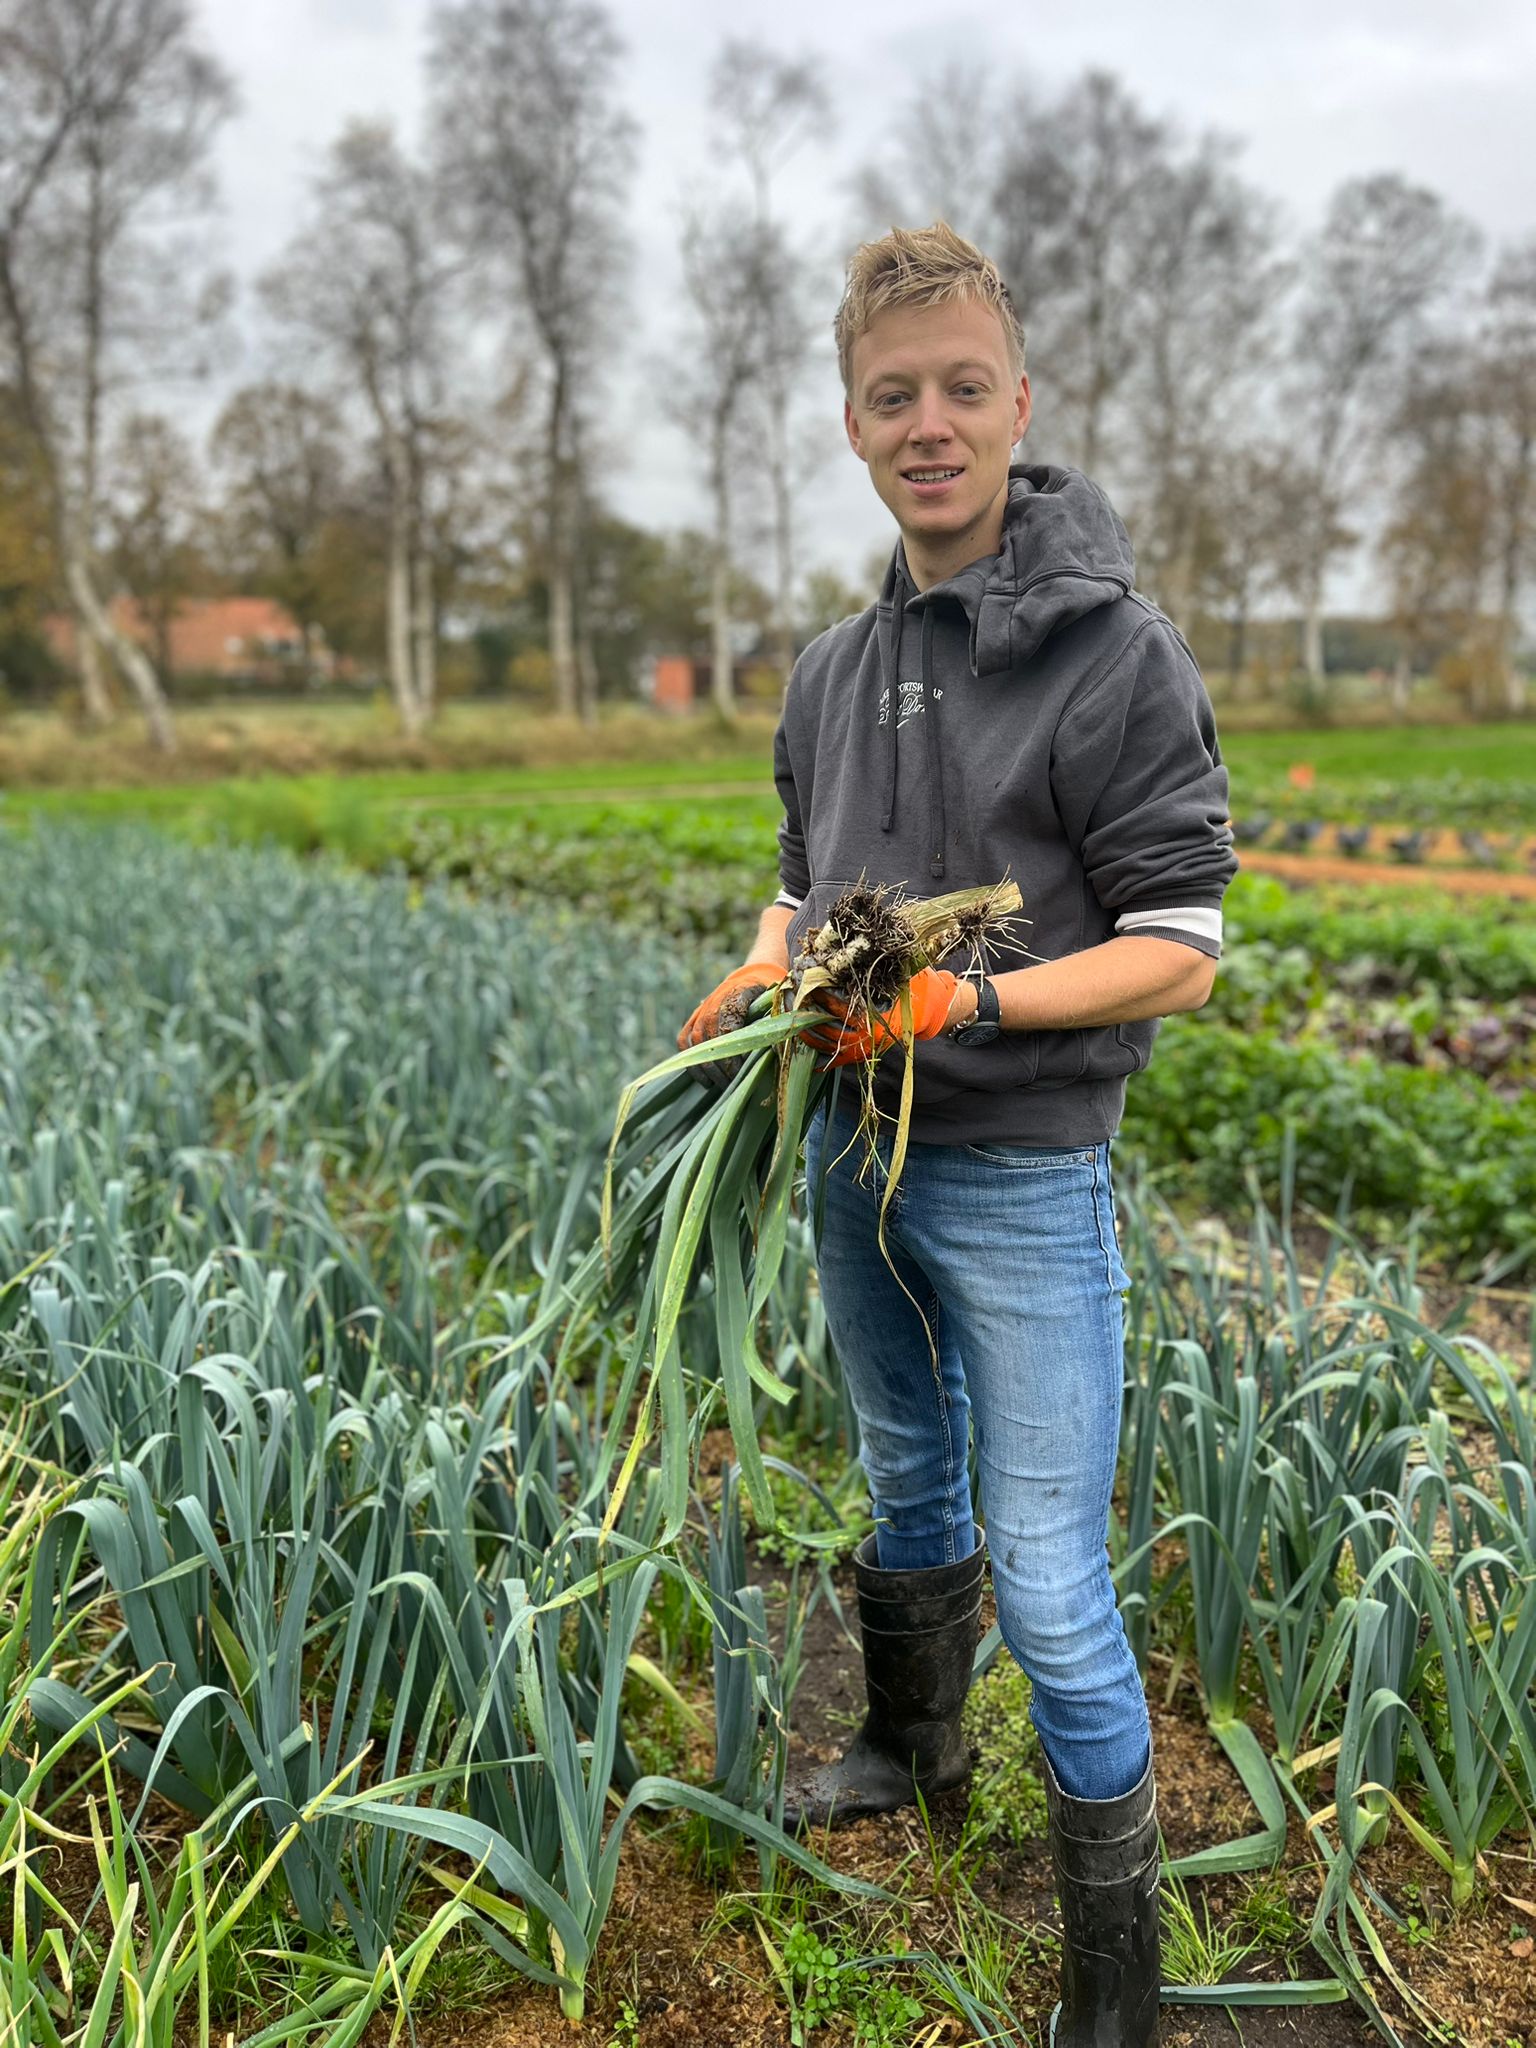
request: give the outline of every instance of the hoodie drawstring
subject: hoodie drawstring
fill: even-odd
[[[947,828],[943,783],[941,745],[933,681],[932,647],[934,628],[934,606],[924,607],[921,637],[923,708],[928,768],[931,842],[930,875],[937,880],[944,876]],[[881,665],[881,687],[885,701],[885,786],[881,818],[882,833],[892,830],[897,781],[897,729],[900,698],[898,676],[900,646],[905,607],[900,601],[888,612],[882,611],[878,624]]]
[[[896,607],[880,609],[877,626],[880,660],[880,684],[884,699],[884,750],[885,786],[880,829],[887,834],[892,829],[897,779],[897,744],[896,735],[899,695],[897,684],[900,640],[903,615],[899,598]]]
[[[946,822],[937,709],[933,691],[932,648],[934,625],[934,606],[930,604],[924,608],[921,644],[924,717],[926,732],[929,788],[931,842],[930,875],[936,879],[944,877]]]

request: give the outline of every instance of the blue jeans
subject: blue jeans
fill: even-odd
[[[1110,1581],[1106,1541],[1122,1404],[1124,1268],[1117,1245],[1107,1143],[1065,1150],[985,1145],[911,1145],[887,1219],[888,1266],[875,1235],[889,1145],[860,1184],[867,1147],[842,1109],[828,1129],[825,1111],[813,1123],[806,1149],[812,1218],[823,1154],[828,1162],[817,1242],[820,1284],[829,1326],[861,1428],[861,1457],[877,1520],[879,1564],[886,1569],[925,1568],[970,1556],[976,1540],[968,1472],[968,1431],[973,1425],[999,1622],[1004,1641],[1032,1681],[1032,1719],[1062,1789],[1078,1799],[1115,1799],[1139,1782],[1149,1757],[1149,1714]]]

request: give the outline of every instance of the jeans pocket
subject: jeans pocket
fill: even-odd
[[[969,1156],[990,1166],[1006,1169],[1034,1171],[1049,1171],[1093,1166],[1097,1157],[1092,1147],[1048,1148],[1000,1144],[970,1143],[964,1147]]]

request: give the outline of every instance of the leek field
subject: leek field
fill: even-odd
[[[762,1362],[790,1391],[754,1417],[776,1514],[749,1509],[714,1395],[719,1347],[707,1260],[677,1325],[693,1420],[685,1533],[664,1543],[661,1470],[645,1457],[612,1514],[638,1299],[551,1334],[564,1287],[593,1248],[614,1105],[739,944],[772,858],[767,807],[665,798],[476,820],[268,786],[204,815],[85,825],[43,817],[0,836],[0,1874],[0,2042],[63,2048],[444,2040],[639,2048],[727,2043],[892,2048],[1042,2040],[1056,1963],[1024,1682],[988,1635],[969,1712],[978,1761],[970,1795],[800,1845],[775,1825],[788,1740],[839,1741],[847,1553],[865,1529],[854,1429],[819,1312],[807,1224],[795,1220],[755,1333]],[[1249,2041],[1525,2043],[1536,2014],[1536,1443],[1529,1285],[1536,1258],[1536,940],[1519,904],[1287,891],[1255,876],[1233,891],[1233,942],[1210,1009],[1167,1028],[1118,1152],[1131,1297],[1114,1559],[1127,1625],[1148,1680],[1165,1789],[1168,2041]]]

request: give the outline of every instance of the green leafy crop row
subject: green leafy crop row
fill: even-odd
[[[1296,1141],[1296,1190],[1326,1213],[1335,1213],[1343,1194],[1388,1242],[1415,1222],[1433,1247],[1465,1270],[1529,1272],[1536,1264],[1536,1098],[1528,1092],[1506,1102],[1476,1079],[1386,1063],[1365,1055],[1347,1055],[1322,1042],[1291,1043],[1272,1032],[1249,1033],[1177,1018],[1162,1031],[1151,1066],[1132,1082],[1122,1142],[1142,1156],[1167,1192],[1182,1203],[1228,1215],[1247,1209],[1255,1183],[1272,1199],[1278,1187],[1288,1131]]]

